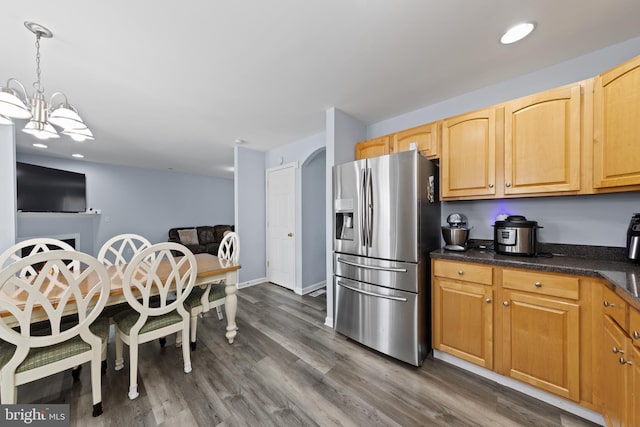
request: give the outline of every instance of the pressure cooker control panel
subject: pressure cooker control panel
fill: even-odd
[[[517,234],[515,229],[501,229],[497,231],[497,243],[505,245],[515,245],[516,243]]]

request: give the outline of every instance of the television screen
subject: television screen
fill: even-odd
[[[78,173],[17,162],[16,167],[17,189],[17,210],[25,212],[86,212],[86,178],[85,174]]]

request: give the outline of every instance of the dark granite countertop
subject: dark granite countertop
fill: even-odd
[[[479,246],[486,242],[472,242],[472,248],[462,252],[447,251],[442,248],[431,252],[431,258],[486,264],[568,274],[601,278],[611,283],[615,288],[617,293],[636,308],[640,309],[640,264],[625,260],[624,255],[624,248],[615,248],[552,244],[540,245],[539,252],[545,252],[546,256],[529,257],[525,256],[499,255],[490,249],[491,245],[489,241],[486,248]]]

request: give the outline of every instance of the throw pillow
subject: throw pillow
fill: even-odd
[[[195,245],[199,244],[196,231],[195,229],[185,229],[183,230],[178,230],[178,232],[181,243],[188,245]]]

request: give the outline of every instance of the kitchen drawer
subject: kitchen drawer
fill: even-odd
[[[437,260],[434,263],[434,275],[440,277],[444,277],[456,280],[466,281],[489,285],[493,285],[493,267],[486,265],[482,265],[458,262],[453,262]]]
[[[529,292],[542,295],[553,296],[577,300],[579,297],[579,278],[565,275],[558,275],[527,271],[503,269],[503,280],[502,284],[503,288]]]
[[[640,311],[633,308],[629,308],[629,333],[632,339],[634,345],[640,348]]]
[[[602,291],[602,306],[603,312],[611,317],[625,332],[629,333],[627,322],[627,303],[611,289],[605,286]]]

